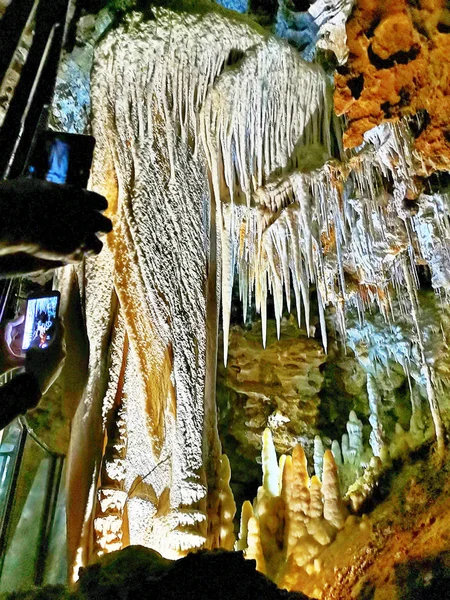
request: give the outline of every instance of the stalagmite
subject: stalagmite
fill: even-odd
[[[369,405],[371,412],[369,419],[372,429],[369,440],[374,456],[381,456],[384,445],[384,434],[380,414],[380,401],[378,397],[378,392],[374,378],[371,374],[367,374],[367,388],[369,403]]]
[[[253,509],[251,504],[247,499],[242,506],[239,536],[235,546],[236,550],[241,551],[245,551],[248,546],[248,541],[249,531],[248,527],[249,519],[254,516]]]
[[[309,519],[310,503],[309,480],[307,469],[306,457],[302,447],[299,445],[294,448],[291,461],[287,459],[285,466],[285,472],[283,479],[282,497],[284,498],[286,507],[286,522],[285,541],[287,554],[290,555],[294,550],[298,542],[306,533],[306,523]]]
[[[326,450],[324,455],[323,468],[323,476],[322,489],[324,506],[323,510],[324,518],[332,525],[340,530],[344,525],[346,516],[346,512],[341,499],[338,474],[336,465],[331,451]]]
[[[94,528],[98,555],[121,549],[123,545],[124,532],[128,529],[124,524],[124,510],[128,496],[124,489],[125,473],[123,467],[123,463],[126,453],[126,413],[123,406],[115,406],[108,418],[109,426],[106,431],[107,443],[102,465],[100,486],[97,493],[98,502],[97,515],[94,520]]]
[[[266,428],[263,434],[262,443],[262,457],[263,479],[263,488],[271,495],[276,497],[279,493],[279,474],[278,463],[272,435],[270,429]]]
[[[210,497],[208,510],[209,522],[209,529],[205,546],[210,549],[222,548],[228,550],[232,550],[235,543],[233,520],[236,512],[236,507],[230,485],[231,472],[229,460],[226,455],[222,455],[219,466],[217,477],[218,481],[214,490]]]
[[[344,442],[346,438],[345,439],[343,435],[342,446],[342,451],[341,453],[341,448],[338,441],[337,440],[333,440],[331,448],[331,450],[337,466],[340,467],[343,465],[342,453],[344,452],[344,448],[345,448]],[[347,445],[348,447],[348,443],[347,441]]]
[[[292,485],[290,505],[297,511],[302,513],[306,518],[309,514],[310,508],[310,494],[309,490],[310,482],[307,469],[307,462],[305,453],[301,445],[297,445],[293,450],[292,458],[293,481]]]
[[[347,422],[348,440],[348,447],[345,453],[343,450],[344,463],[356,464],[360,462],[363,451],[363,424],[357,417],[356,412],[351,411]]]
[[[248,544],[245,553],[246,558],[255,560],[257,570],[263,573],[266,573],[266,566],[262,546],[261,544],[260,529],[258,520],[254,516],[249,518],[247,525],[248,530],[247,541]]]
[[[321,483],[319,479],[316,475],[313,475],[310,482],[310,517],[313,519],[321,517],[323,513],[322,487]]]
[[[322,481],[324,448],[323,443],[320,436],[316,435],[314,439],[314,471],[316,476]]]

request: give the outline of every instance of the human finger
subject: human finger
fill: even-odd
[[[85,201],[89,207],[100,211],[105,211],[108,207],[108,203],[105,197],[95,192],[84,190]]]
[[[112,224],[111,220],[100,213],[96,211],[92,211],[88,218],[89,222],[89,230],[93,232],[97,232],[108,233],[112,231]]]
[[[97,236],[93,234],[87,237],[85,242],[82,247],[82,251],[87,254],[96,254],[96,255],[100,253],[103,247],[103,243],[101,241]]]

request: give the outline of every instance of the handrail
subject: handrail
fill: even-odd
[[[27,431],[30,436],[43,450],[49,454],[54,457],[65,458],[66,454],[59,453],[52,450],[41,440],[39,438],[32,428],[29,425],[27,421],[26,416],[22,416],[18,418],[22,425]]]

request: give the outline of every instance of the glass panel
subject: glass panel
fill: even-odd
[[[31,438],[27,437],[22,462],[15,492],[14,502],[8,534],[7,547],[3,569],[0,582],[0,591],[12,591],[33,585],[35,578],[35,571],[41,532],[42,518],[47,488],[47,480],[50,463],[50,459],[46,451]]]
[[[5,515],[7,500],[12,481],[15,466],[19,449],[19,444],[22,433],[22,426],[19,421],[15,421],[3,430],[0,446],[0,526],[2,526]]]
[[[66,470],[64,466],[60,484],[55,514],[51,532],[45,571],[44,585],[54,584],[66,584],[68,580],[67,547],[66,512],[66,500],[65,477]]]

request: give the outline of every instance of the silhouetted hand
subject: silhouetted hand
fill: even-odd
[[[107,201],[103,196],[72,186],[55,184],[35,179],[21,178],[0,183],[0,258],[0,268],[2,273],[14,273],[23,264],[22,273],[37,270],[46,270],[53,267],[80,260],[84,254],[99,254],[103,245],[96,234],[110,232],[112,228],[111,221],[99,212],[107,209]],[[11,254],[17,255],[14,260]]]
[[[44,395],[58,377],[63,367],[66,354],[64,340],[64,328],[60,319],[57,322],[56,333],[54,339],[50,342],[48,347],[44,349],[36,348],[27,349],[25,361],[25,372],[33,375],[38,383],[41,394]],[[27,408],[34,408],[35,406],[27,406]]]
[[[0,324],[0,373],[3,373],[13,368],[23,366],[25,357],[21,347],[24,325],[24,315],[19,315],[16,319]]]

